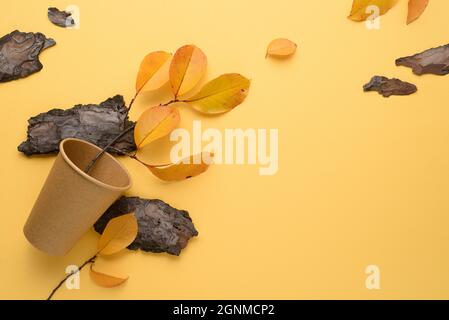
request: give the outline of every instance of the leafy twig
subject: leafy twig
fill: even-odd
[[[117,141],[127,133],[134,129],[136,125],[137,124],[132,125],[126,129],[115,138],[96,155],[86,167],[84,171],[84,172],[88,174],[99,159],[99,158],[103,156],[105,152],[109,149],[113,150],[119,153],[130,157],[145,165],[147,165],[138,159],[135,155],[131,155],[120,151],[117,149],[112,147]],[[181,100],[176,99],[169,101],[166,103],[161,104],[158,106],[168,106],[174,103],[179,102],[184,102]],[[138,94],[136,94],[132,99],[129,105],[127,112],[129,113],[130,110]]]
[[[85,266],[94,262],[96,262],[95,261],[97,257],[97,252],[96,254],[87,260],[76,270],[67,275],[64,279],[59,282],[58,284],[52,291],[48,297],[47,300],[51,300],[51,299],[59,288],[72,276],[80,272]]]

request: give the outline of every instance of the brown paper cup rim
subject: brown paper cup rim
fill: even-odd
[[[101,187],[104,188],[115,191],[121,191],[123,192],[129,189],[132,185],[132,181],[129,173],[127,169],[116,159],[111,155],[109,153],[105,152],[103,156],[107,156],[119,166],[125,173],[128,179],[128,185],[121,187],[107,184],[89,175],[82,170],[72,162],[65,152],[64,148],[64,144],[69,141],[75,141],[83,143],[88,145],[92,147],[100,152],[103,150],[95,145],[87,141],[81,139],[73,138],[66,138],[60,142],[59,150],[63,158],[68,165],[77,173],[84,178]]]

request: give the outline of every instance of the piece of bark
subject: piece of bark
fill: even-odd
[[[56,153],[59,149],[59,143],[66,138],[79,138],[90,142],[102,148],[106,146],[123,131],[134,123],[128,120],[127,108],[122,96],[117,95],[99,104],[77,105],[70,109],[65,110],[57,109],[53,109],[45,113],[42,113],[28,120],[27,140],[23,142],[19,145],[18,150],[29,156],[35,154],[41,154]],[[134,141],[133,130],[132,130],[116,142],[112,147],[123,152],[130,152],[136,149]]]
[[[26,33],[16,30],[0,38],[0,82],[5,82],[26,77],[41,70],[43,66],[39,59],[39,55],[43,50],[56,44],[54,40],[45,36],[41,33]]]
[[[385,97],[389,97],[392,95],[409,95],[414,93],[417,91],[417,87],[413,84],[406,82],[400,80],[395,78],[391,79],[381,76],[374,76],[369,83],[365,84],[363,88],[365,92],[372,91],[376,91]]]
[[[161,200],[152,200],[135,197],[122,197],[114,203],[94,225],[95,230],[101,234],[110,220],[115,217],[134,212],[138,223],[138,234],[134,242],[127,248],[133,250],[140,249],[144,251],[157,253],[166,252],[173,255],[179,255],[182,249],[185,248],[190,238],[198,235],[198,234],[187,211],[175,209]]]
[[[71,13],[66,11],[62,11],[57,8],[53,7],[49,7],[51,8],[48,8],[48,18],[52,23],[56,25],[64,28],[69,27],[71,27],[75,25],[75,21],[74,20],[71,16],[72,15]]]
[[[445,75],[449,73],[449,44],[439,47],[430,49],[412,56],[400,58],[396,60],[396,66],[404,66],[412,68],[414,74],[418,75],[429,74],[441,75]]]

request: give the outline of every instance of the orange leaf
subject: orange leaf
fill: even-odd
[[[99,240],[98,245],[98,253],[101,255],[110,255],[118,252],[124,249],[134,241],[137,235],[138,231],[138,226],[137,221],[133,213],[130,213],[111,219],[108,223],[104,231]]]
[[[90,276],[93,281],[100,286],[110,288],[118,286],[122,284],[126,281],[127,281],[129,277],[121,277],[113,276],[93,270],[93,264],[91,264],[90,269]]]
[[[181,96],[193,89],[198,83],[204,75],[206,71],[207,61],[206,55],[197,47],[193,45],[187,45],[178,49],[173,58],[170,66],[169,75],[171,85],[175,97]]]
[[[296,52],[297,46],[295,43],[287,39],[281,38],[280,38],[273,40],[268,46],[266,56],[281,57],[287,57],[292,55]]]
[[[359,22],[364,21],[372,17],[376,13],[369,9],[373,8],[378,8],[378,15],[384,15],[393,7],[398,3],[398,0],[353,0],[351,12],[348,18],[351,20]]]
[[[179,163],[166,166],[157,167],[148,165],[148,169],[157,177],[162,180],[167,181],[179,181],[193,177],[199,175],[207,170],[209,166],[210,160],[204,161],[205,157],[209,157],[209,160],[213,155],[209,153],[201,153],[190,157],[179,162]]]
[[[158,89],[168,82],[168,68],[171,54],[163,51],[157,51],[149,54],[145,57],[141,63],[137,77],[136,82],[136,95],[143,89],[149,90],[154,90]]]
[[[167,135],[177,127],[180,121],[179,111],[175,108],[171,106],[157,106],[149,109],[143,113],[138,120],[134,132],[134,138],[137,148],[141,148],[150,143]]]
[[[408,11],[407,24],[409,24],[416,20],[420,17],[427,7],[429,2],[429,0],[409,0],[408,7]]]

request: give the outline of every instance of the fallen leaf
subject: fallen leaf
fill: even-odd
[[[429,2],[429,0],[409,0],[408,7],[408,11],[407,24],[409,24],[416,20],[420,17],[427,7]]]
[[[192,104],[193,108],[203,113],[214,114],[223,113],[229,111],[244,101],[247,96],[250,85],[250,80],[239,74],[235,73],[231,73],[222,75],[204,85],[200,92],[185,101]]]
[[[169,78],[168,74],[168,70],[170,63],[171,54],[163,51],[157,51],[149,54],[145,57],[141,63],[137,77],[136,82],[136,92],[137,94],[143,89],[150,91],[158,89],[168,82]]]
[[[113,219],[109,221],[102,235],[99,240],[98,245],[98,253],[101,255],[110,255],[118,252],[124,249],[133,242],[137,235],[138,231],[138,226],[136,218],[133,213],[129,213]]]
[[[268,46],[266,54],[266,57],[270,56],[277,57],[287,57],[292,55],[296,52],[297,46],[297,44],[287,39],[282,38],[278,38],[278,39],[273,40]]]
[[[178,110],[171,106],[157,106],[151,108],[144,112],[142,114],[138,120],[134,132],[134,138],[137,148],[141,148],[150,143],[167,135],[177,127],[180,121],[180,115]]]
[[[97,284],[103,287],[109,288],[116,287],[122,284],[126,281],[127,281],[129,277],[121,277],[113,276],[93,270],[93,264],[91,264],[90,269],[90,276],[93,281]]]
[[[197,47],[193,45],[187,45],[178,49],[173,58],[170,66],[169,75],[171,85],[175,97],[181,96],[193,89],[203,77],[206,71],[207,61],[206,55]]]
[[[374,6],[378,7],[379,11],[379,15],[383,15],[389,11],[399,0],[354,0],[353,3],[351,12],[348,18],[351,20],[359,22],[364,21],[373,15],[373,12],[369,8],[370,6]]]
[[[204,161],[204,157],[209,157],[210,160],[213,155],[209,153],[200,153],[202,154],[193,155],[179,162],[179,163],[166,166],[156,166],[158,167],[147,165],[148,169],[157,177],[162,180],[167,181],[179,181],[187,179],[199,175],[207,170],[211,161]]]

